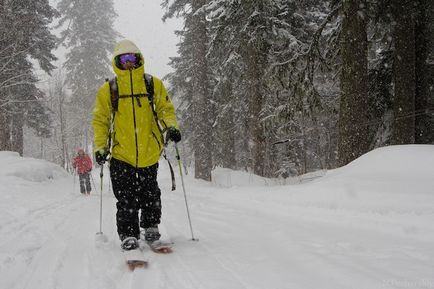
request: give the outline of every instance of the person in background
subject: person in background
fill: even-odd
[[[89,195],[91,191],[90,174],[90,173],[92,169],[92,161],[90,157],[86,154],[82,148],[80,148],[77,152],[77,156],[74,157],[72,163],[73,168],[76,170],[79,177],[80,186],[80,190],[82,194],[85,194]]]

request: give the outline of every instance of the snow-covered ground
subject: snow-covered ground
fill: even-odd
[[[434,288],[434,146],[411,145],[390,147],[374,150],[345,167],[332,171],[313,181],[282,186],[278,182],[243,173],[216,169],[213,184],[195,180],[190,175],[185,178],[194,232],[199,241],[192,242],[179,178],[177,191],[171,192],[169,173],[163,162],[160,171],[160,183],[163,193],[163,236],[175,242],[173,255],[159,255],[148,252],[150,267],[130,272],[125,265],[119,247],[115,226],[115,200],[109,190],[108,171],[105,172],[103,199],[103,233],[108,239],[107,243],[96,242],[95,235],[99,230],[99,196],[95,190],[91,196],[81,196],[74,178],[55,165],[39,160],[24,158],[9,152],[0,152],[0,289],[99,289],[138,288],[165,289],[317,289]],[[99,171],[95,169],[93,179],[99,193]]]

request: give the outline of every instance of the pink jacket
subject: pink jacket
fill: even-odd
[[[87,155],[83,155],[85,156],[77,156],[73,158],[73,163],[72,161],[73,168],[76,168],[78,173],[78,174],[82,174],[90,172],[92,169],[92,162],[91,158]]]

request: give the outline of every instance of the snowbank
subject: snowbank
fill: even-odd
[[[349,180],[356,179],[360,180],[365,179],[372,181],[377,181],[381,180],[385,182],[392,181],[406,182],[408,178],[425,180],[426,179],[434,179],[434,145],[398,145],[379,148],[371,151],[363,155],[346,166],[332,170],[311,172],[297,177],[293,177],[286,179],[272,179],[259,176],[252,173],[241,171],[236,171],[229,169],[219,167],[213,170],[212,175],[212,184],[218,187],[228,188],[235,187],[251,187],[264,186],[287,185],[296,185],[310,182],[314,183],[318,182],[325,183],[329,180],[333,182],[344,179]]]
[[[334,177],[341,176],[350,177],[381,178],[404,179],[409,177],[425,179],[426,178],[434,178],[434,145],[398,145],[379,148],[369,152],[347,165],[330,173]]]
[[[14,177],[22,179],[27,181],[34,182],[42,182],[59,178],[67,176],[66,171],[62,168],[52,163],[42,160],[32,158],[28,158],[22,157],[16,152],[4,151],[0,151],[0,178],[9,177]]]
[[[329,203],[346,203],[352,206],[367,207],[371,209],[376,209],[380,207],[398,210],[402,209],[409,210],[419,207],[424,207],[426,211],[431,209],[431,204],[426,203],[425,197],[434,195],[434,145],[399,145],[380,148],[371,151],[345,166],[328,172],[325,176],[305,186],[304,189],[309,189],[313,191],[321,191],[320,195],[315,196],[315,201],[322,200]]]
[[[268,186],[278,186],[292,184],[299,184],[312,181],[323,176],[327,171],[319,171],[311,172],[300,176],[285,178],[287,179],[279,178],[267,178],[256,175],[255,174],[243,171],[237,171],[230,169],[218,167],[212,171],[212,184],[218,187],[228,188],[235,187],[245,187]]]
[[[264,178],[251,173],[239,171],[235,171],[230,169],[218,167],[219,168],[214,169],[212,173],[212,182],[215,186],[227,188],[231,187],[260,186],[267,186],[276,184],[275,180]]]

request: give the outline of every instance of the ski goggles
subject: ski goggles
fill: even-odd
[[[122,54],[118,56],[119,62],[121,65],[125,65],[128,61],[129,62],[133,64],[137,64],[140,60],[140,58],[138,54],[130,53],[126,53],[128,54]]]

